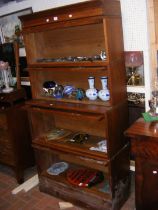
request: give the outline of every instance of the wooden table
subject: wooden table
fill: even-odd
[[[131,151],[135,158],[135,179],[136,209],[139,210],[158,210],[158,122],[145,122],[143,118],[140,118],[128,129],[125,131],[125,135],[131,138]]]

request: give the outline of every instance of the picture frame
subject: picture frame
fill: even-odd
[[[33,12],[32,7],[30,7],[28,8],[11,13],[1,16],[0,17],[0,44],[8,43],[9,42],[13,42],[16,37],[15,30],[18,28],[21,32],[21,23],[19,18],[18,17],[23,15],[30,14]],[[22,37],[20,37],[20,45],[22,48]]]
[[[4,39],[1,26],[0,27],[0,44],[3,44],[4,43]]]

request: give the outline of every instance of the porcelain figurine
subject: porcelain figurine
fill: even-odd
[[[99,98],[103,101],[108,101],[110,98],[110,93],[107,86],[108,77],[101,77],[102,89],[103,90],[100,90],[98,94]]]
[[[94,77],[88,77],[89,89],[86,90],[86,95],[89,99],[90,100],[96,100],[98,95],[97,90],[96,88],[95,90],[94,83]]]

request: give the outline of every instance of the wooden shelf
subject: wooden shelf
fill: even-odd
[[[110,110],[110,107],[102,106],[98,106],[97,107],[98,103],[92,104],[90,103],[73,103],[68,100],[61,100],[63,99],[53,100],[54,99],[50,100],[34,99],[26,102],[26,104],[30,105],[33,108],[42,108],[55,109],[59,109],[68,111],[68,110],[72,111],[76,111],[84,113],[88,112],[93,113],[104,113],[109,110]],[[109,102],[105,102],[105,104],[109,104]],[[74,102],[74,100],[72,101]]]
[[[99,99],[94,100],[96,101],[92,101],[85,97],[85,98],[81,100],[66,98],[57,99],[52,96],[53,97],[49,96],[40,96],[42,97],[37,97],[42,100],[51,101],[50,104],[54,104],[52,103],[56,102],[76,104],[80,103],[81,104],[87,104],[96,105],[109,107],[110,105],[110,100],[108,101],[102,101]]]
[[[96,196],[97,197],[101,197],[103,201],[104,201],[108,202],[107,201],[111,202],[111,197],[110,193],[102,192],[100,187],[103,186],[107,185],[107,180],[103,181],[104,182],[90,188],[82,188],[74,186],[67,181],[66,178],[66,174],[64,173],[61,174],[56,176],[54,175],[55,176],[48,174],[46,171],[42,172],[41,176],[43,176],[47,178],[52,180],[55,184],[56,185],[58,185],[59,189],[61,186],[66,189],[69,188],[75,193],[75,191],[80,193],[84,193],[90,195]],[[73,197],[73,192],[72,195]]]
[[[28,65],[29,68],[40,67],[40,68],[43,67],[54,67],[52,66],[57,67],[81,67],[81,66],[85,67],[88,66],[86,67],[90,66],[94,67],[96,66],[100,67],[98,66],[102,67],[103,66],[107,66],[110,64],[106,61],[84,61],[80,62],[46,62],[48,63],[41,62],[33,63]]]
[[[48,135],[46,134],[33,140],[33,144],[41,146],[52,149],[53,150],[64,152],[70,151],[68,152],[71,154],[72,154],[95,159],[96,160],[102,160],[107,161],[103,163],[106,165],[107,165],[109,160],[108,161],[107,153],[105,152],[100,152],[88,149],[91,147],[96,147],[98,146],[97,143],[105,139],[101,138],[103,137],[90,136],[86,143],[82,143],[84,144],[74,143],[70,141],[70,140],[75,133],[73,131],[70,135],[64,138],[57,139],[52,140],[48,140],[46,136]],[[35,145],[34,147],[36,147]]]

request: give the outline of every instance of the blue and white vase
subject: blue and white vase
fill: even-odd
[[[94,77],[88,77],[89,89],[86,90],[86,95],[88,99],[89,97],[89,100],[96,100],[98,95],[97,90],[96,88],[95,90],[94,83]]]
[[[108,87],[107,88],[108,77],[101,77],[102,89],[103,90],[100,90],[98,94],[99,98],[103,101],[108,101],[110,98],[110,93]]]

